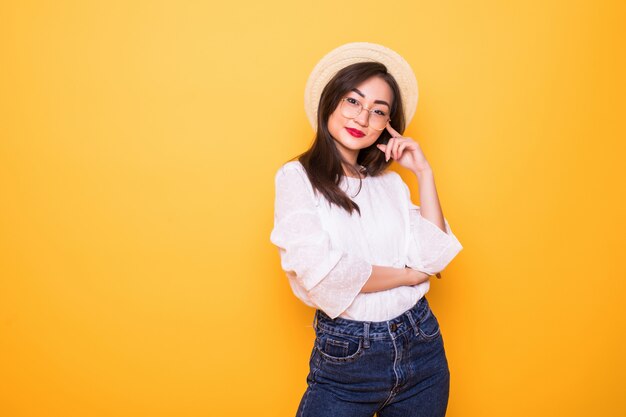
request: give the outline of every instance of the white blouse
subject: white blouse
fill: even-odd
[[[320,309],[332,318],[340,317],[361,321],[385,321],[401,315],[427,293],[430,285],[429,281],[413,286],[403,286],[377,292],[359,293],[372,272],[372,265],[389,266],[399,268],[409,267],[432,274],[442,271],[463,248],[445,220],[446,233],[420,214],[420,208],[412,203],[408,187],[397,172],[388,170],[377,176],[359,178],[343,177],[339,185],[360,208],[361,216],[355,210],[352,215],[343,209],[331,204],[313,188],[301,163],[297,160],[288,162],[279,168],[275,176],[275,203],[274,226],[269,239],[279,250],[281,267],[285,271],[294,294],[307,305]],[[363,185],[357,195],[360,180]]]

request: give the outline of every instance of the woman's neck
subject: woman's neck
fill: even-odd
[[[358,164],[355,164],[354,168],[358,171],[359,175],[360,176],[354,176],[353,172],[350,168],[345,165],[344,166],[344,175],[353,178],[361,178],[361,179],[366,177],[366,173],[364,167]]]

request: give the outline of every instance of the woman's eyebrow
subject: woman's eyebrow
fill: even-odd
[[[377,104],[382,104],[387,105],[390,109],[390,106],[386,101],[380,100],[375,100],[374,103]],[[353,91],[360,95],[361,97],[365,98],[365,96],[361,91],[356,88],[354,88],[350,91]]]

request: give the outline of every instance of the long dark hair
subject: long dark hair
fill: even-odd
[[[404,111],[399,87],[396,81],[383,64],[378,62],[360,62],[345,67],[336,73],[324,88],[320,97],[317,116],[317,132],[313,143],[308,150],[292,159],[298,159],[305,169],[313,188],[323,195],[329,202],[347,210],[351,215],[354,209],[361,214],[358,206],[338,185],[344,174],[342,162],[350,166],[343,158],[336,146],[335,142],[328,129],[328,120],[346,94],[363,82],[374,76],[379,77],[387,82],[393,93],[393,99],[390,112],[390,123],[399,133],[403,133],[405,126]],[[375,176],[380,174],[391,164],[391,160],[385,162],[385,154],[376,147],[377,144],[387,144],[391,135],[385,128],[375,143],[368,147],[360,150],[357,159],[357,163],[366,167],[368,176]],[[355,169],[355,175],[360,176]]]

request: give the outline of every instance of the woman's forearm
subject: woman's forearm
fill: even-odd
[[[446,232],[444,218],[437,192],[433,173],[431,168],[420,172],[416,173],[419,185],[420,203],[420,212],[421,216],[438,226],[442,231]]]
[[[416,285],[427,280],[428,280],[428,274],[409,268],[399,268],[383,266],[373,265],[371,275],[362,288],[360,292],[362,293],[375,292],[395,288],[401,286],[407,286]]]

